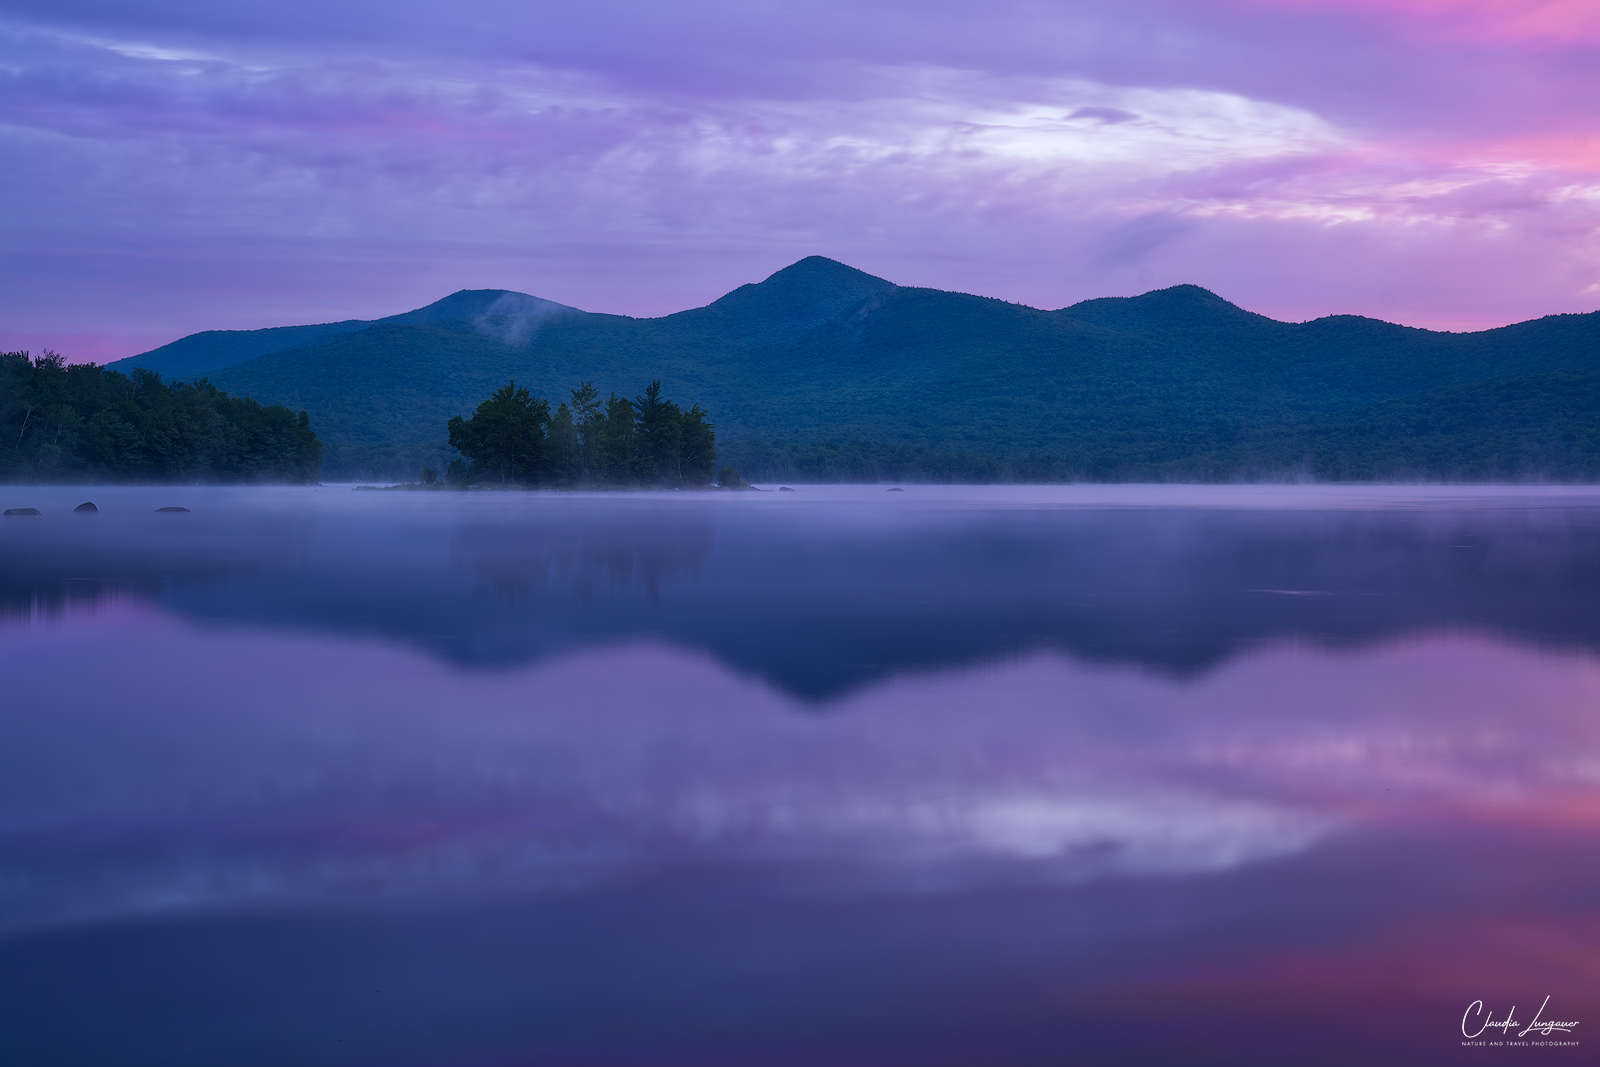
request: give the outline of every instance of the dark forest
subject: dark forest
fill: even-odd
[[[313,483],[322,466],[321,442],[311,429],[308,413],[230,395],[205,381],[167,383],[154,371],[135,367],[129,375],[93,364],[67,365],[60,355],[48,351],[36,358],[25,352],[0,353],[0,479],[12,482],[116,482]]]

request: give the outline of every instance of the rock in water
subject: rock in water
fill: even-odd
[[[780,486],[778,490],[780,492],[796,492],[793,488],[786,486]]]
[[[905,492],[902,488],[898,487],[894,487],[887,490],[887,492]]]
[[[158,513],[165,512],[188,512],[191,510],[184,507],[170,506],[155,509]]]
[[[85,502],[75,507],[74,512],[81,513],[91,513],[98,512],[98,507],[92,502]]]
[[[40,512],[35,508],[25,507],[19,508],[8,509],[3,513],[7,516],[39,516]]]

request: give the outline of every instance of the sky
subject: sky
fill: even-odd
[[[809,254],[827,255],[902,284],[965,291],[1046,308],[1184,283],[1200,284],[1246,308],[1290,321],[1348,312],[1437,329],[1476,329],[1600,307],[1600,5],[1591,0],[690,0],[589,0],[583,4],[494,0],[276,0],[271,4],[219,4],[212,0],[0,0],[0,349],[55,349],[74,361],[119,359],[194,332],[376,317],[415,308],[463,288],[510,288],[588,310],[646,316],[699,306]]]

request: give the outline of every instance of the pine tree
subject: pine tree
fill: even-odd
[[[448,422],[449,444],[473,462],[468,475],[475,480],[493,480],[505,485],[535,485],[548,474],[548,429],[550,418],[548,401],[530,396],[528,389],[517,387],[513,379],[480,405],[470,420],[455,416]]]

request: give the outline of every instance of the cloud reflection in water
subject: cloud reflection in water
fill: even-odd
[[[802,889],[831,892],[933,892],[979,883],[1202,874],[1292,854],[1341,831],[1468,810],[1508,818],[1582,818],[1600,794],[1600,667],[1586,654],[1537,652],[1470,635],[1438,636],[1348,653],[1290,642],[1259,649],[1198,680],[1183,681],[1041,653],[991,665],[885,680],[809,714],[794,698],[693,652],[650,643],[584,651],[512,672],[468,673],[370,641],[316,641],[257,630],[214,631],[129,609],[9,632],[11,710],[0,718],[0,911],[11,931],[94,917],[364,899],[557,890],[698,864],[733,865]]]

